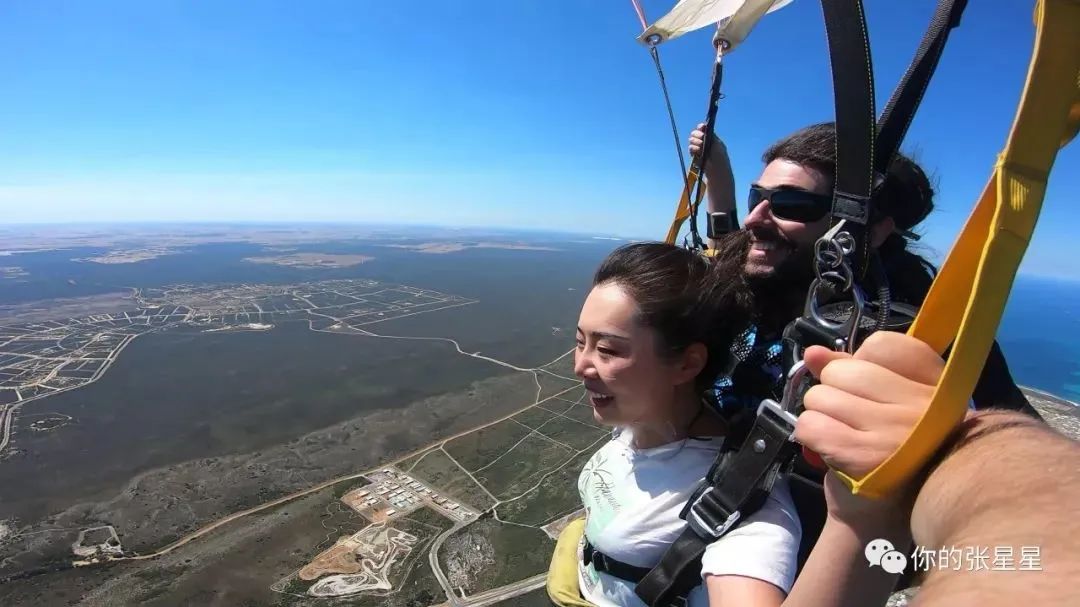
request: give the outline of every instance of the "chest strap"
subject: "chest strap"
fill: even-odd
[[[604,573],[632,583],[636,584],[649,573],[650,568],[631,565],[613,558],[597,550],[585,536],[582,560],[586,566],[591,564],[597,572]]]

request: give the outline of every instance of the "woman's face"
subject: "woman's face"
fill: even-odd
[[[637,318],[638,309],[634,300],[616,283],[604,283],[593,288],[585,301],[579,319],[576,337],[575,374],[583,380],[595,418],[599,423],[610,426],[626,426],[637,423],[654,423],[665,418],[672,407],[678,386],[692,380],[698,371],[688,367],[685,355],[669,360],[659,356],[659,337],[654,329],[643,325]]]

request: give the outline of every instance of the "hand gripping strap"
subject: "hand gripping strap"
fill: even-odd
[[[861,480],[842,476],[855,493],[877,496],[889,493],[917,473],[964,416],[967,403],[990,348],[1016,272],[1036,224],[1048,177],[1059,148],[1072,139],[1080,126],[1080,3],[1076,0],[1038,0],[1035,12],[1036,42],[1027,80],[1011,132],[988,184],[949,255],[909,333],[941,353],[952,344],[952,351],[929,407],[904,444],[889,459]]]

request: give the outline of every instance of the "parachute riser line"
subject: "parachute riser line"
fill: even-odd
[[[723,76],[723,45],[719,43],[713,68],[705,124],[705,136],[700,154],[695,157],[692,164],[692,169],[696,169],[703,177],[713,147],[714,133],[716,123]],[[690,198],[690,229],[693,246],[700,249],[708,249],[707,245],[703,242],[698,231],[697,220],[698,212],[701,202],[704,198],[704,179],[699,179]]]
[[[663,69],[658,50],[655,44],[650,44],[649,51],[654,63],[661,87],[665,105],[668,115],[676,150],[678,156],[680,169],[680,179],[683,180],[684,188],[689,189],[689,180],[686,161],[683,152],[676,119],[670,97]]]

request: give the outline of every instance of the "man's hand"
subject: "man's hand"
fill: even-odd
[[[704,145],[706,134],[705,130],[707,125],[705,123],[701,123],[690,133],[688,149],[692,157],[698,157],[702,152]],[[714,154],[723,154],[726,158],[727,152],[726,146],[719,137],[713,135],[713,141],[711,151]]]
[[[706,165],[700,170],[708,184],[707,194],[708,202],[707,209],[709,213],[721,212],[728,213],[734,213],[736,208],[735,199],[735,187],[731,164],[726,147],[722,141],[713,134],[709,134],[713,139],[710,155]],[[706,125],[702,122],[690,135],[688,146],[691,156],[696,158],[700,156],[706,140]],[[716,241],[712,241],[711,246],[716,246]]]
[[[696,157],[700,155],[704,146],[706,125],[701,123],[690,133],[689,140],[689,152],[692,157]]]
[[[899,333],[880,331],[869,337],[853,356],[819,347],[808,348],[803,359],[821,384],[812,387],[804,397],[805,410],[798,420],[795,432],[796,440],[818,453],[829,466],[854,478],[860,478],[875,469],[899,448],[928,407],[945,363],[929,346],[914,338]]]

